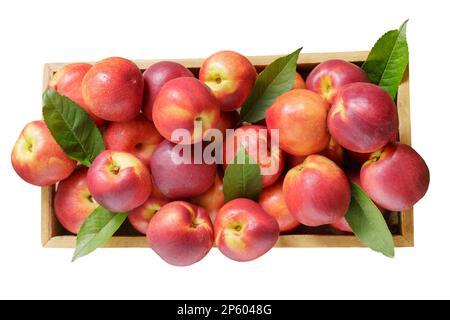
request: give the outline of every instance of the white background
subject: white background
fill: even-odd
[[[148,1],[0,1],[0,108],[1,112],[0,175],[0,298],[275,298],[450,298],[449,180],[449,154],[450,82],[448,33],[450,29],[445,1],[426,1],[422,6],[413,1],[254,1],[161,1],[160,5]],[[40,245],[40,190],[20,180],[15,174],[10,164],[10,152],[19,132],[27,122],[40,118],[43,63],[95,60],[111,56],[122,56],[133,59],[205,57],[221,49],[232,49],[247,55],[287,54],[302,45],[307,52],[366,50],[387,30],[396,28],[409,17],[408,35],[410,49],[411,105],[413,145],[427,161],[431,171],[431,184],[428,194],[415,208],[416,248],[396,250],[396,259],[388,259],[367,249],[275,249],[252,263],[239,263],[226,259],[215,248],[202,262],[187,268],[171,267],[163,262],[149,249],[103,249],[74,263],[70,262],[72,250],[60,249],[43,249]]]

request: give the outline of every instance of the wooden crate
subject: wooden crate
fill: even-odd
[[[358,247],[363,246],[355,236],[337,232],[328,227],[309,228],[303,226],[293,232],[293,234],[281,235],[276,245],[278,247]],[[54,186],[42,187],[41,204],[41,239],[43,247],[56,248],[74,248],[76,241],[76,237],[65,231],[56,219],[52,203],[55,190]],[[298,69],[304,76],[316,65],[323,61],[331,59],[341,59],[360,64],[367,58],[368,52],[341,52],[337,53],[302,53],[299,58]],[[396,247],[410,247],[414,245],[413,221],[413,209],[391,214],[390,220],[395,222],[390,226]],[[409,85],[409,73],[407,69],[405,75],[398,92],[397,103],[400,122],[399,136],[402,143],[411,144]],[[147,247],[146,239],[131,228],[130,224],[126,223],[104,247]],[[47,63],[44,69],[44,91],[52,75],[64,65],[64,63]],[[249,58],[259,71],[279,56],[257,56]],[[176,61],[191,69],[196,75],[203,59],[181,59]],[[160,60],[139,60],[135,63],[143,70]]]

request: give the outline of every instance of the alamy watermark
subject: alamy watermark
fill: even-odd
[[[278,129],[268,129],[264,127],[250,128],[252,127],[243,127],[235,129],[226,129],[225,136],[220,129],[213,128],[203,131],[202,121],[195,121],[193,133],[188,130],[183,128],[177,129],[172,133],[171,140],[180,142],[173,148],[171,156],[174,163],[179,164],[183,163],[188,164],[200,164],[204,163],[209,164],[223,164],[227,165],[232,163],[243,164],[245,163],[244,153],[238,153],[239,148],[245,148],[250,160],[247,163],[256,163],[260,165],[262,175],[275,175],[279,170],[280,166],[279,131]],[[202,141],[191,145],[193,135],[197,137],[203,137]]]

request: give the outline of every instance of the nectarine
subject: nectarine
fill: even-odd
[[[104,120],[98,117],[91,111],[89,107],[84,101],[82,94],[82,89],[81,87],[82,81],[86,73],[91,69],[92,65],[87,63],[72,63],[66,65],[55,73],[49,82],[49,87],[55,90],[62,95],[66,96],[75,102],[86,111],[98,127],[100,127],[104,124]]]
[[[233,51],[220,51],[207,58],[203,63],[200,69],[199,79],[210,88],[219,101],[222,111],[232,111],[240,108],[250,94],[257,76],[256,70],[249,60],[245,56]]]
[[[277,221],[273,217],[263,210],[259,204],[249,199],[239,198],[226,203],[219,211],[214,224],[215,238],[216,245],[221,252],[229,258],[238,261],[248,261],[253,260],[261,256],[271,249],[275,244],[278,238],[279,232],[279,227]]]
[[[348,180],[343,171],[333,162],[324,156],[316,155],[309,155],[302,164],[290,169],[286,175],[283,184],[283,192],[286,203],[289,210],[300,223],[309,226],[316,226],[334,223],[344,216],[350,204],[350,189]]]
[[[213,185],[204,193],[198,196],[191,199],[191,202],[205,209],[211,218],[212,222],[214,222],[218,211],[224,204],[223,182],[221,177],[217,174]]]
[[[128,218],[132,226],[139,232],[145,235],[147,231],[149,222],[158,211],[159,211],[161,207],[168,203],[168,199],[162,197],[154,196],[152,191],[152,194],[143,204],[129,212]]]
[[[166,139],[175,143],[182,143],[187,144],[200,142],[203,138],[206,130],[216,127],[220,119],[220,106],[210,89],[198,80],[191,77],[184,77],[169,80],[161,89],[153,105],[152,116],[155,125],[160,134]],[[189,135],[186,140],[181,136],[173,135],[178,129],[185,129]],[[196,129],[195,123],[198,121],[199,125]]]
[[[335,101],[328,115],[328,128],[332,136],[336,142],[345,148],[355,152],[364,153],[372,152],[382,147],[393,138],[399,127],[399,123],[396,105],[392,99],[386,91],[380,87],[373,84],[372,83],[352,83],[345,86],[338,91]]]
[[[263,209],[277,220],[281,232],[285,232],[290,231],[294,229],[300,225],[300,224],[289,211],[289,210],[284,199],[282,188],[283,180],[279,180],[278,182],[262,190],[259,199],[259,203]]]
[[[160,135],[152,123],[141,114],[133,120],[121,122],[110,122],[103,133],[103,137],[106,148],[112,150],[129,152],[139,158],[145,165],[150,166],[150,159],[155,149],[164,138]]]
[[[164,84],[173,79],[181,77],[194,77],[191,71],[180,64],[175,62],[169,61],[162,61],[157,63],[153,64],[143,73],[144,83],[144,92],[142,108],[143,113],[147,119],[152,120],[152,108],[157,95]]]
[[[158,189],[169,199],[178,199],[194,197],[206,192],[213,184],[217,171],[217,164],[207,164],[204,162],[198,163],[194,163],[194,153],[192,152],[187,162],[175,160],[184,160],[177,158],[183,156],[182,152],[177,152],[173,149],[176,145],[164,139],[156,149],[153,154],[150,162],[151,171],[153,176],[153,180]]]
[[[292,89],[306,89],[306,85],[305,82],[302,77],[297,71],[295,74],[294,83]]]
[[[205,209],[183,201],[175,201],[164,205],[154,216],[150,221],[147,231],[147,239],[151,248],[165,261],[170,264],[177,266],[187,266],[195,263],[203,259],[210,250],[213,244],[214,238],[214,233],[211,221]]]
[[[33,121],[26,125],[19,136],[13,148],[11,156],[11,162],[14,169],[19,176],[28,183],[40,186],[48,186],[66,178],[73,172],[76,167],[77,163],[66,155],[62,149],[53,138],[44,121]]]
[[[94,64],[92,68],[85,75],[82,82],[82,95],[85,102],[96,116],[102,119],[110,121],[127,121],[136,117],[141,109],[144,83],[140,70],[135,63],[127,59],[116,57],[112,57],[100,61]]]
[[[244,147],[250,157],[260,166],[262,178],[262,184],[263,188],[268,186],[274,183],[282,173],[284,164],[284,155],[278,145],[272,145],[269,131],[266,127],[258,125],[247,125],[236,129],[232,135],[227,135],[223,150],[224,160],[223,166],[226,168],[228,164],[232,163],[237,153],[240,146]]]
[[[370,159],[362,166],[360,175],[362,187],[366,191],[373,201],[385,208],[392,211],[402,211],[413,207],[426,193],[429,185],[430,176],[428,167],[422,157],[411,147],[405,144],[391,142],[386,146],[379,150],[371,154]]]
[[[368,78],[365,72],[361,68],[354,64],[343,60],[334,59],[332,60],[328,60],[321,63],[314,68],[308,76],[306,80],[306,87],[310,90],[317,92],[319,94],[330,104],[334,102],[338,90],[346,84],[357,82],[368,82]]]
[[[98,205],[94,200],[87,186],[87,179],[86,177],[88,169],[84,167],[79,167],[66,179],[59,183],[54,198],[54,204],[55,214],[58,220],[65,229],[73,233],[78,233],[81,226],[85,220],[95,209]]]
[[[87,176],[87,183],[89,190],[96,201],[104,207],[113,212],[124,212],[135,208],[143,204],[151,194],[152,188],[152,180],[148,169],[138,158],[129,153],[109,150],[105,150],[96,157],[88,171]]]
[[[266,112],[266,121],[268,129],[279,129],[280,145],[281,149],[291,154],[299,156],[304,156],[322,151],[328,145],[330,137],[327,128],[326,123],[328,108],[327,104],[317,93],[304,89],[296,89],[287,92],[278,97]]]
[[[344,165],[345,156],[344,149],[335,142],[333,138],[331,138],[327,147],[317,154],[323,155],[328,158],[334,162],[342,168]],[[287,164],[289,168],[291,168],[300,164],[306,159],[306,156],[296,156],[287,154]]]

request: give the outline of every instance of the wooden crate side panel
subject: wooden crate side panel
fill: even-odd
[[[399,134],[400,142],[411,145],[412,141],[411,136],[411,128],[410,105],[410,95],[409,72],[409,66],[408,66],[398,90],[397,99],[397,104],[399,115]],[[414,246],[414,221],[413,208],[400,212],[400,232],[406,243],[406,246]]]
[[[407,68],[404,75],[402,82],[399,87],[397,97],[397,105],[399,116],[399,128],[400,142],[411,145],[411,138],[410,105],[409,72],[409,68]]]
[[[284,235],[279,237],[275,247],[280,248],[307,248],[326,247],[330,248],[347,247],[364,247],[364,245],[355,237],[351,235]],[[141,236],[137,237],[125,236],[115,236],[108,241],[103,248],[147,248],[148,245],[145,237]],[[76,243],[76,236],[54,236],[45,245],[46,248],[74,248]],[[404,238],[401,234],[394,236],[394,242],[396,247],[407,247],[411,246],[409,240]]]
[[[41,190],[41,242],[43,246],[55,235],[53,232],[54,229],[52,225],[54,218],[52,214],[52,204],[53,194],[52,187],[42,187]]]
[[[315,64],[332,59],[341,59],[353,62],[362,62],[367,58],[368,52],[366,51],[356,51],[354,52],[341,52],[319,53],[300,53],[298,61],[299,65],[308,64]],[[140,60],[133,60],[139,68],[143,70],[149,67],[149,66],[162,60],[178,62],[188,68],[199,68],[204,60],[203,58],[200,59],[197,58],[193,59],[162,59]],[[284,55],[271,55],[269,56],[249,56],[248,59],[255,65],[266,65],[278,58]],[[50,63],[46,64],[51,73],[55,72],[69,63],[56,62],[58,63]],[[91,65],[96,62],[90,61]],[[48,82],[44,82],[46,87]]]
[[[56,226],[57,224],[56,219],[53,213],[53,204],[54,186],[50,186],[46,187],[41,187],[41,241],[42,245],[46,245],[56,234]],[[44,64],[43,91],[45,91],[52,76],[54,71],[53,64]]]

